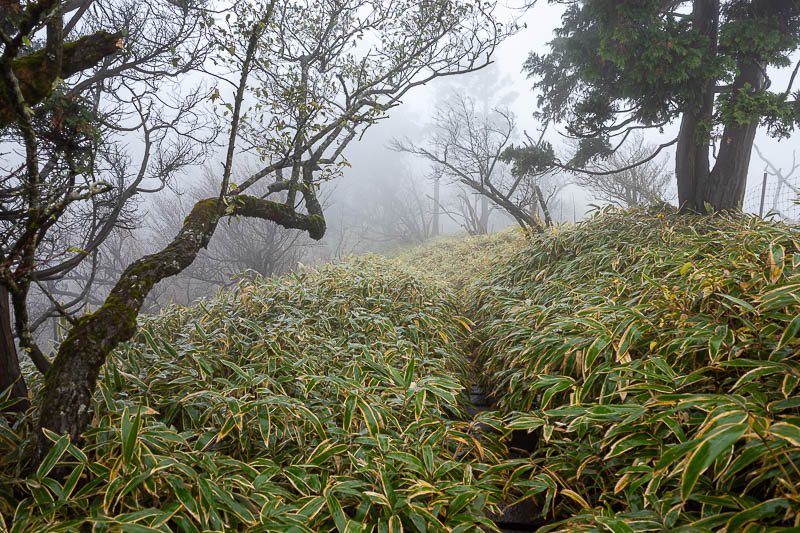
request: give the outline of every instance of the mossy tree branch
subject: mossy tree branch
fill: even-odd
[[[324,235],[326,227],[323,215],[312,193],[307,196],[306,206],[314,211],[307,214],[299,213],[287,205],[256,197],[243,195],[225,197],[221,203],[218,196],[197,202],[185,220],[183,227],[173,241],[161,251],[141,258],[130,265],[123,273],[102,306],[94,312],[79,318],[62,343],[47,375],[41,397],[39,427],[48,429],[58,434],[68,434],[72,442],[78,442],[90,419],[91,400],[95,390],[97,377],[109,353],[120,343],[131,339],[136,331],[136,319],[147,296],[157,282],[181,272],[193,262],[200,250],[207,245],[214,232],[219,219],[225,216],[242,216],[268,220],[284,227],[305,230],[314,239],[319,240]],[[40,430],[33,458],[34,467],[44,458],[51,445]]]
[[[32,106],[40,102],[51,94],[56,80],[66,78],[96,65],[104,58],[120,50],[121,46],[120,35],[102,31],[63,45],[63,52],[60,71],[52,70],[52,62],[47,59],[47,50],[43,49],[12,61],[12,69],[19,83],[20,89],[27,105]],[[0,93],[0,127],[6,126],[17,120],[5,93]]]

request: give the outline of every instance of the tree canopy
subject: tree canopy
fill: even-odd
[[[769,134],[779,138],[787,137],[800,122],[799,92],[793,88],[800,62],[792,67],[792,56],[800,47],[800,0],[705,0],[683,1],[647,0],[597,0],[589,1],[556,1],[567,6],[547,54],[531,53],[523,66],[539,94],[538,117],[545,122],[563,124],[568,135],[580,140],[579,149],[571,161],[558,161],[561,166],[578,169],[598,158],[608,157],[638,128],[662,129],[680,118],[680,135],[659,145],[655,153],[676,144],[676,174],[681,207],[704,212],[707,203],[716,210],[741,206],[753,139],[758,125],[766,126]],[[787,68],[791,74],[788,85],[773,86],[768,75],[769,68]]]

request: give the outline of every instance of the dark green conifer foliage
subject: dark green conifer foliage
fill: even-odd
[[[758,126],[766,126],[770,135],[785,139],[800,122],[800,92],[792,86],[799,83],[796,51],[800,48],[800,0],[705,0],[683,1],[645,0],[553,0],[568,5],[547,54],[531,53],[524,66],[539,95],[537,115],[544,121],[565,124],[567,133],[581,139],[579,157],[561,166],[581,166],[612,152],[633,128],[645,127],[659,129],[680,119],[679,135],[663,144],[660,149],[676,144],[676,174],[680,203],[684,210],[706,211],[709,206],[716,210],[740,207],[745,188],[752,144]],[[785,69],[792,81],[772,84],[767,74],[772,67]]]

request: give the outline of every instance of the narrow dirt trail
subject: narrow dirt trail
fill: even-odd
[[[523,533],[536,531],[546,523],[540,519],[540,509],[529,500],[508,508],[498,515],[488,515],[500,529],[504,533]],[[470,380],[470,388],[468,392],[468,400],[467,413],[473,420],[482,413],[494,410],[491,395],[485,390],[477,376],[480,371],[475,365],[474,357],[468,356],[472,369],[469,374]],[[531,452],[532,443],[525,431],[514,431],[511,440],[508,444],[509,450],[508,459],[522,457]],[[458,302],[460,314],[472,320],[469,314],[471,300],[474,296],[469,291],[451,284],[454,293],[453,301]],[[473,354],[476,347],[474,336],[466,341],[470,346],[464,346],[464,353]],[[476,325],[475,332],[480,328]]]
[[[402,262],[433,275],[443,281],[450,289],[449,299],[456,304],[458,314],[472,321],[471,311],[477,295],[470,285],[490,271],[496,262],[513,251],[527,246],[524,237],[516,231],[506,231],[490,236],[481,236],[456,239],[441,239],[413,249],[399,257]],[[540,519],[540,510],[528,500],[507,510],[498,516],[489,516],[504,533],[518,533],[535,531],[545,524]],[[493,410],[491,395],[484,390],[478,378],[481,369],[474,368],[475,334],[481,327],[478,323],[463,349],[471,364],[468,415],[473,419],[481,413]],[[523,435],[518,435],[516,431],[509,445],[510,451],[509,458],[520,457],[526,454],[525,448],[531,445]]]

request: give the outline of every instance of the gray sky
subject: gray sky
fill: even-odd
[[[420,163],[391,152],[385,144],[394,136],[404,136],[410,131],[412,137],[423,132],[434,107],[438,92],[446,91],[446,85],[454,84],[463,90],[469,91],[472,85],[481,85],[484,76],[506,78],[509,84],[503,87],[503,93],[517,93],[517,97],[508,105],[517,116],[519,130],[535,131],[538,125],[531,115],[536,105],[535,95],[530,89],[531,84],[521,70],[522,64],[531,50],[543,53],[548,51],[547,43],[552,39],[552,32],[559,25],[562,6],[539,2],[534,8],[523,14],[519,20],[527,26],[501,44],[494,57],[495,65],[479,72],[448,79],[434,81],[427,86],[409,94],[402,105],[393,111],[390,117],[369,131],[362,142],[354,144],[348,151],[348,158],[355,167],[346,173],[344,180],[379,167],[368,162],[400,161],[398,157],[405,158],[405,165],[423,172],[425,167]],[[787,168],[792,164],[792,150],[800,151],[800,132],[779,142],[769,137],[764,128],[760,128],[756,138],[756,143],[767,158],[777,167]],[[754,151],[751,161],[745,208],[752,207],[752,203],[759,195],[764,164]],[[653,131],[647,133],[648,140],[659,143],[677,136],[678,122],[665,129],[663,134]],[[783,88],[788,82],[790,72],[784,68],[782,72],[771,71],[772,87]],[[547,136],[557,148],[563,147],[563,141],[554,131]],[[577,194],[584,204],[592,200],[573,188],[565,192],[566,196]],[[519,16],[520,12],[505,9],[503,17]],[[674,153],[670,152],[668,168],[672,168]]]

